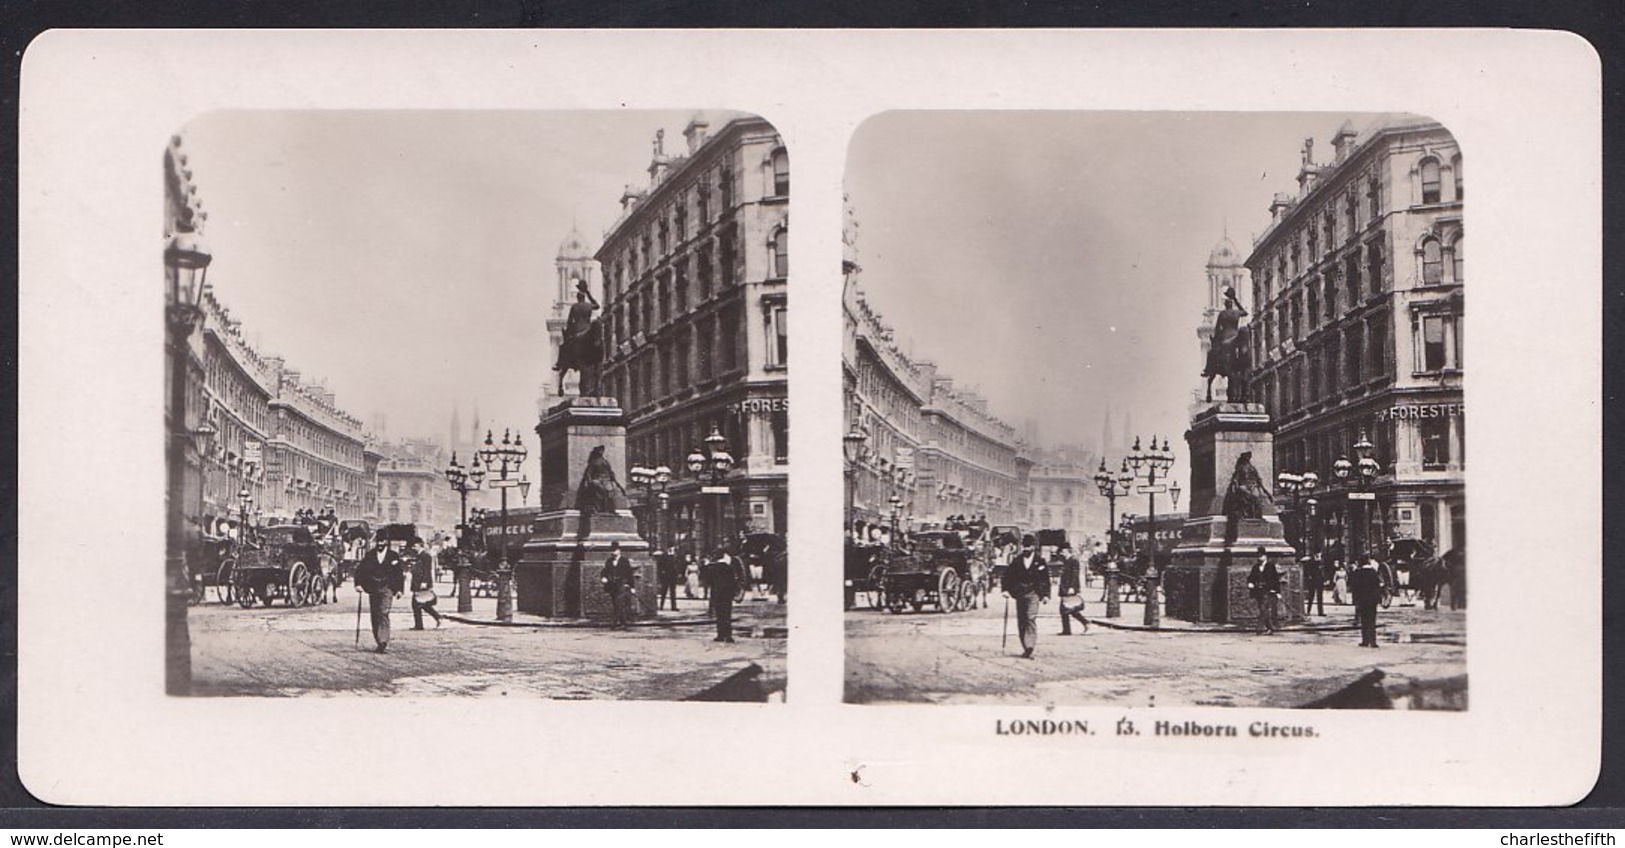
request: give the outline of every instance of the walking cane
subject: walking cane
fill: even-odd
[[[357,591],[357,597],[358,601],[357,606],[355,636],[355,644],[358,649],[360,645],[361,625],[361,614],[363,593]]]
[[[1009,604],[1010,599],[1007,594],[1004,599],[1006,600],[1003,619],[1003,628],[1001,640],[1001,653],[1007,648],[1008,630]]]

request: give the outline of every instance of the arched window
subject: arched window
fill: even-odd
[[[1457,236],[1451,246],[1451,261],[1453,281],[1459,284],[1464,281],[1463,264],[1464,236]]]
[[[1436,284],[1441,280],[1442,262],[1441,249],[1438,240],[1430,237],[1423,241],[1421,253],[1422,271],[1422,280],[1424,284]]]
[[[771,159],[771,164],[773,176],[773,195],[778,196],[787,196],[789,191],[790,179],[787,154],[785,150],[781,148],[773,152]]]
[[[1439,203],[1441,199],[1440,172],[1439,162],[1435,159],[1429,158],[1422,161],[1420,169],[1421,177],[1421,201],[1425,204]]]
[[[787,226],[783,226],[775,230],[768,243],[770,271],[771,276],[778,278],[786,278],[788,271],[788,249],[789,243]]]

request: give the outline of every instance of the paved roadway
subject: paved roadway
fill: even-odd
[[[783,697],[786,639],[740,637],[735,644],[715,643],[713,625],[694,623],[704,614],[704,601],[684,601],[679,614],[664,613],[665,623],[616,631],[591,627],[560,627],[539,618],[515,617],[534,626],[503,627],[448,621],[438,630],[425,615],[426,631],[413,631],[409,595],[397,600],[392,617],[393,635],[387,654],[375,654],[364,606],[359,649],[356,643],[356,593],[346,585],[339,602],[292,610],[281,603],[246,610],[217,603],[211,589],[207,603],[189,608],[195,694],[225,696],[338,695],[520,697],[563,699],[677,700],[694,696],[755,665],[762,670],[757,680],[763,689]],[[736,622],[783,621],[783,607],[767,602],[741,604]],[[494,618],[494,601],[482,598],[469,618]],[[455,599],[442,597],[441,611],[455,610]]]
[[[1085,635],[1061,636],[1056,602],[1043,605],[1039,621],[1039,643],[1033,660],[1020,659],[1015,621],[1010,621],[1009,647],[1000,649],[1004,598],[994,592],[986,609],[944,615],[931,612],[895,614],[856,609],[846,613],[846,701],[861,703],[911,702],[1153,706],[1191,705],[1301,707],[1338,692],[1360,701],[1378,688],[1399,707],[1465,708],[1465,611],[1430,611],[1397,605],[1379,612],[1379,649],[1360,648],[1351,606],[1327,607],[1327,617],[1311,616],[1305,626],[1266,636],[1233,629],[1168,632],[1107,628],[1105,622],[1138,627],[1144,618],[1141,604],[1123,604],[1123,617],[1105,621],[1096,588],[1085,613],[1097,623]],[[1165,620],[1170,627],[1190,628],[1189,623]]]

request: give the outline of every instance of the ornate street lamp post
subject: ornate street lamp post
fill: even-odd
[[[500,622],[511,622],[513,613],[513,595],[512,568],[508,556],[509,538],[507,494],[508,489],[522,486],[528,489],[528,481],[520,479],[518,475],[528,453],[519,436],[506,429],[500,444],[494,443],[493,431],[489,431],[479,454],[491,478],[489,486],[500,490],[500,556],[497,574],[498,586],[497,617]]]
[[[856,524],[856,492],[857,476],[869,436],[858,424],[854,423],[853,428],[843,436],[843,450],[846,461],[847,495],[846,512],[848,523],[846,530],[847,534],[852,534]]]
[[[689,470],[701,483],[701,495],[711,494],[726,496],[731,492],[720,485],[736,461],[728,450],[728,443],[714,424],[709,434],[703,441],[704,451],[697,445],[685,459]],[[716,519],[706,538],[707,548],[721,543],[725,536],[722,530],[722,503],[715,505]],[[716,540],[710,539],[708,535],[716,535]]]
[[[485,475],[484,469],[477,450],[469,467],[465,468],[459,463],[455,451],[444,474],[450,486],[460,497],[460,522],[457,527],[458,537],[457,544],[458,556],[455,574],[458,600],[456,609],[460,613],[472,612],[472,593],[469,570],[471,552],[464,549],[469,537],[467,500],[469,493],[480,489]]]
[[[192,430],[188,427],[186,403],[189,383],[190,338],[203,321],[202,302],[207,289],[206,271],[213,258],[194,229],[188,213],[169,240],[164,251],[166,278],[166,335],[170,358],[170,379],[168,405],[166,540],[166,691],[173,695],[190,695],[192,678],[187,608],[191,589],[186,578],[184,512],[186,453],[193,445]]]
[[[894,550],[901,548],[901,541],[899,535],[899,522],[902,512],[902,498],[894,492],[888,499],[890,507],[889,515],[890,519],[890,536],[891,546]]]
[[[1134,481],[1134,474],[1129,470],[1127,460],[1123,459],[1120,472],[1115,476],[1109,471],[1103,457],[1094,479],[1101,495],[1109,500],[1109,519],[1107,539],[1107,556],[1106,589],[1107,603],[1106,618],[1120,618],[1120,588],[1117,581],[1118,576],[1116,562],[1118,547],[1115,542],[1117,532],[1115,505],[1118,498],[1130,494]]]
[[[1364,562],[1368,556],[1369,542],[1370,504],[1377,496],[1369,489],[1379,473],[1379,465],[1372,455],[1374,447],[1362,430],[1359,439],[1354,446],[1358,463],[1351,463],[1346,456],[1340,456],[1333,466],[1334,477],[1350,487],[1346,499],[1361,501],[1358,520],[1359,528],[1353,535],[1356,544],[1355,555],[1350,562]]]
[[[1144,624],[1151,627],[1160,626],[1161,612],[1158,591],[1160,576],[1157,559],[1155,496],[1159,493],[1168,492],[1176,508],[1180,492],[1177,481],[1170,486],[1163,481],[1176,460],[1165,438],[1159,449],[1154,435],[1147,449],[1142,450],[1138,437],[1127,460],[1133,468],[1137,479],[1143,474],[1143,480],[1136,488],[1139,493],[1148,495],[1149,522],[1148,527],[1148,566],[1145,576],[1146,589]]]
[[[644,539],[653,541],[657,547],[663,547],[656,503],[657,499],[663,508],[667,501],[666,489],[672,476],[671,468],[664,465],[649,467],[638,464],[628,471],[630,481],[643,492],[643,509],[645,516]]]
[[[1297,546],[1301,554],[1311,554],[1313,534],[1301,506],[1300,492],[1308,492],[1311,508],[1315,502],[1312,495],[1319,483],[1319,477],[1314,471],[1307,471],[1301,474],[1283,470],[1277,476],[1277,490],[1291,492],[1293,496],[1293,513],[1296,526]]]

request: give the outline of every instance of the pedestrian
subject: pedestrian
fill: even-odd
[[[1451,610],[1459,610],[1465,607],[1466,595],[1466,555],[1464,546],[1457,546],[1446,552],[1443,558],[1451,597]]]
[[[414,538],[408,545],[406,560],[411,572],[412,606],[414,625],[413,630],[423,630],[423,613],[428,612],[433,618],[438,629],[442,624],[442,619],[436,608],[437,597],[434,588],[434,560],[425,549],[421,538]]]
[[[1375,560],[1368,559],[1347,578],[1355,607],[1356,619],[1361,631],[1361,647],[1378,648],[1376,640],[1376,616],[1382,590],[1382,580]]]
[[[661,549],[655,552],[654,557],[656,565],[659,590],[657,601],[657,609],[663,609],[668,597],[672,611],[677,611],[677,586],[682,577],[680,563],[672,552]]]
[[[1313,555],[1305,555],[1301,560],[1305,592],[1305,615],[1309,614],[1319,607],[1318,615],[1324,616],[1324,588],[1326,581],[1321,561]]]
[[[635,580],[635,572],[629,559],[622,552],[618,541],[611,544],[610,554],[601,573],[601,582],[611,602],[612,618],[612,628],[617,629],[626,629],[631,618],[630,612],[631,598]]]
[[[1347,570],[1342,562],[1340,560],[1334,561],[1333,582],[1333,605],[1343,605],[1347,603],[1349,595]]]
[[[1259,558],[1248,575],[1247,585],[1251,596],[1259,608],[1259,618],[1256,633],[1276,633],[1279,625],[1277,606],[1279,602],[1281,577],[1276,565],[1270,560],[1265,546],[1258,546],[1257,551]]]
[[[735,562],[723,548],[717,547],[707,562],[701,567],[703,580],[710,594],[710,610],[715,618],[717,635],[712,641],[730,643],[735,641],[732,635],[732,615],[734,596],[741,583],[741,576]]]
[[[1049,599],[1051,586],[1047,565],[1037,550],[1035,536],[1026,533],[1022,538],[1020,552],[1012,558],[1002,578],[1003,591],[1007,598],[1014,598],[1017,605],[1018,633],[1023,649],[1022,658],[1032,658],[1038,640],[1037,617],[1039,605]]]
[[[1082,614],[1085,606],[1080,579],[1080,564],[1068,545],[1064,544],[1057,550],[1057,555],[1061,562],[1058,602],[1062,630],[1059,635],[1072,635],[1071,623],[1074,619],[1081,625],[1082,633],[1089,631],[1089,620]],[[1071,599],[1072,605],[1067,602]]]
[[[682,555],[684,580],[684,594],[687,599],[697,599],[701,590],[700,566],[692,552],[685,551]]]
[[[357,570],[355,578],[356,591],[365,592],[368,597],[372,631],[376,644],[376,652],[381,654],[386,652],[390,636],[390,616],[393,600],[399,598],[404,588],[405,578],[400,555],[390,547],[389,542],[381,542],[364,556]]]

